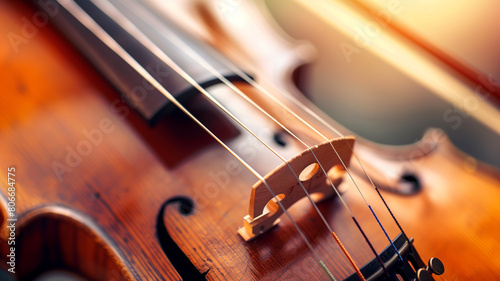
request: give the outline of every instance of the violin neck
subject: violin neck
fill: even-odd
[[[121,93],[125,100],[143,116],[152,126],[167,112],[176,107],[135,69],[128,64],[119,53],[112,50],[107,42],[96,34],[96,29],[92,30],[92,25],[97,24],[99,28],[98,33],[105,33],[115,41],[171,94],[179,101],[185,101],[199,93],[190,83],[168,64],[163,61],[151,50],[151,46],[147,46],[142,43],[133,35],[123,28],[123,21],[133,24],[141,33],[148,37],[151,42],[197,83],[205,88],[221,82],[190,58],[186,52],[173,43],[172,36],[179,38],[220,73],[225,77],[233,81],[241,78],[213,58],[211,53],[216,52],[207,45],[190,38],[187,34],[164,19],[160,19],[149,8],[135,0],[129,1],[109,1],[112,5],[83,0],[59,1],[50,5],[45,4],[40,1],[34,1],[50,15],[53,23],[88,59],[115,88]]]

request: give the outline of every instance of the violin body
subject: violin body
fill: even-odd
[[[20,1],[1,1],[2,34],[16,33],[26,40],[13,47],[10,41],[3,40],[0,49],[2,68],[2,95],[0,128],[1,196],[1,264],[7,271],[11,246],[15,247],[15,278],[28,280],[49,269],[62,268],[74,271],[91,280],[302,280],[328,280],[328,276],[320,267],[289,220],[284,215],[277,226],[249,242],[244,241],[237,232],[247,214],[251,190],[257,179],[195,123],[180,112],[173,112],[151,127],[89,63],[49,24],[41,24],[33,7]],[[436,256],[445,264],[446,272],[437,280],[491,280],[500,278],[500,242],[498,238],[500,214],[500,172],[456,150],[441,132],[433,130],[428,132],[420,143],[402,148],[386,147],[359,140],[356,149],[379,170],[393,170],[403,164],[411,167],[418,175],[420,187],[417,193],[406,196],[383,190],[382,194],[407,235],[415,239],[414,245],[424,261]],[[242,132],[210,104],[195,97],[187,107],[209,121],[208,126],[252,166],[265,173],[274,170],[280,163],[249,135]],[[340,280],[352,275],[354,271],[307,200],[301,200],[288,210],[335,277]],[[233,97],[225,85],[215,85],[209,89],[237,111],[237,116],[288,159],[305,150],[291,138],[275,141],[276,125],[240,99]],[[318,207],[360,267],[375,258],[336,195],[319,201]],[[387,247],[389,243],[346,174],[339,188],[343,197],[369,236],[378,253]],[[360,175],[352,173],[354,179],[393,239],[400,231],[371,185]],[[9,245],[9,211],[8,170],[14,166],[16,222],[15,227],[15,245]],[[292,88],[283,77],[289,76],[298,62],[296,58],[284,64],[280,77],[262,82]],[[246,83],[236,84],[271,112],[273,107]],[[315,144],[322,142],[302,126],[288,122],[306,139]],[[239,49],[244,66],[254,71],[262,64],[253,62]],[[308,120],[330,139],[338,137],[310,117]],[[305,116],[304,110],[289,102],[288,107]],[[33,23],[34,30],[27,30],[25,21]],[[264,73],[272,73],[276,68],[269,67]],[[289,117],[281,112],[280,121]],[[230,44],[217,41],[227,48]]]

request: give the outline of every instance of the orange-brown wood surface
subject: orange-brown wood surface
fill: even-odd
[[[2,267],[7,268],[8,240],[7,217],[7,168],[15,166],[17,223],[16,228],[16,278],[27,280],[50,268],[65,268],[79,273],[91,280],[180,280],[180,276],[162,249],[157,236],[157,216],[164,201],[175,198],[191,198],[194,203],[193,212],[178,210],[179,203],[167,206],[162,219],[170,236],[200,273],[208,272],[205,278],[214,280],[328,280],[288,218],[284,217],[278,226],[250,242],[245,242],[237,233],[247,212],[251,189],[257,179],[191,121],[180,113],[168,116],[154,128],[150,128],[131,108],[127,107],[118,94],[74,48],[49,25],[37,27],[37,32],[15,47],[5,36],[11,33],[23,36],[23,19],[31,20],[36,10],[17,1],[0,1],[0,33],[4,38],[0,44],[1,81],[0,124],[0,182],[2,231],[0,244]],[[500,203],[499,173],[454,149],[445,137],[436,132],[432,136],[437,147],[422,157],[412,157],[418,146],[397,150],[375,147],[376,155],[383,155],[386,161],[401,160],[418,172],[422,186],[421,191],[411,196],[382,192],[408,236],[415,237],[415,246],[424,260],[436,256],[444,262],[447,271],[437,280],[494,280],[500,278]],[[289,209],[292,216],[335,277],[342,280],[355,272],[308,201],[302,200]],[[227,120],[202,103],[194,103],[189,109],[208,115],[204,120],[213,120],[209,126],[260,171],[272,171],[279,163],[244,133],[239,133]],[[336,196],[318,203],[318,207],[358,264],[362,266],[375,257]],[[353,184],[345,177],[342,186],[342,196],[380,253],[388,243]],[[362,177],[352,175],[393,238],[399,231],[374,190]],[[253,111],[242,108],[238,115],[270,142],[276,125],[255,117]],[[289,138],[285,147],[275,144],[276,149],[290,158],[305,149]],[[226,94],[223,86],[210,91]]]

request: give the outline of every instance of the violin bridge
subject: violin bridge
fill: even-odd
[[[237,231],[245,241],[249,241],[272,228],[279,223],[279,217],[285,212],[279,207],[278,200],[286,210],[306,195],[304,189],[318,201],[336,194],[329,181],[337,188],[341,182],[345,171],[344,165],[348,167],[352,153],[352,149],[354,145],[354,137],[345,137],[327,141],[305,150],[285,163],[282,164],[264,177],[266,183],[272,190],[276,196],[272,195],[264,182],[259,180],[252,188],[248,212],[244,219],[244,226]]]

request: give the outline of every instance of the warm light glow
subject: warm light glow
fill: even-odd
[[[500,135],[500,113],[491,105],[475,93],[475,85],[468,85],[456,77],[452,69],[443,63],[436,60],[410,42],[393,33],[387,29],[381,28],[378,22],[371,20],[351,6],[341,1],[320,0],[316,1],[296,0],[300,4],[360,44],[356,46],[374,53],[410,77],[419,82],[447,101],[459,107]],[[462,106],[469,102],[472,106]]]

